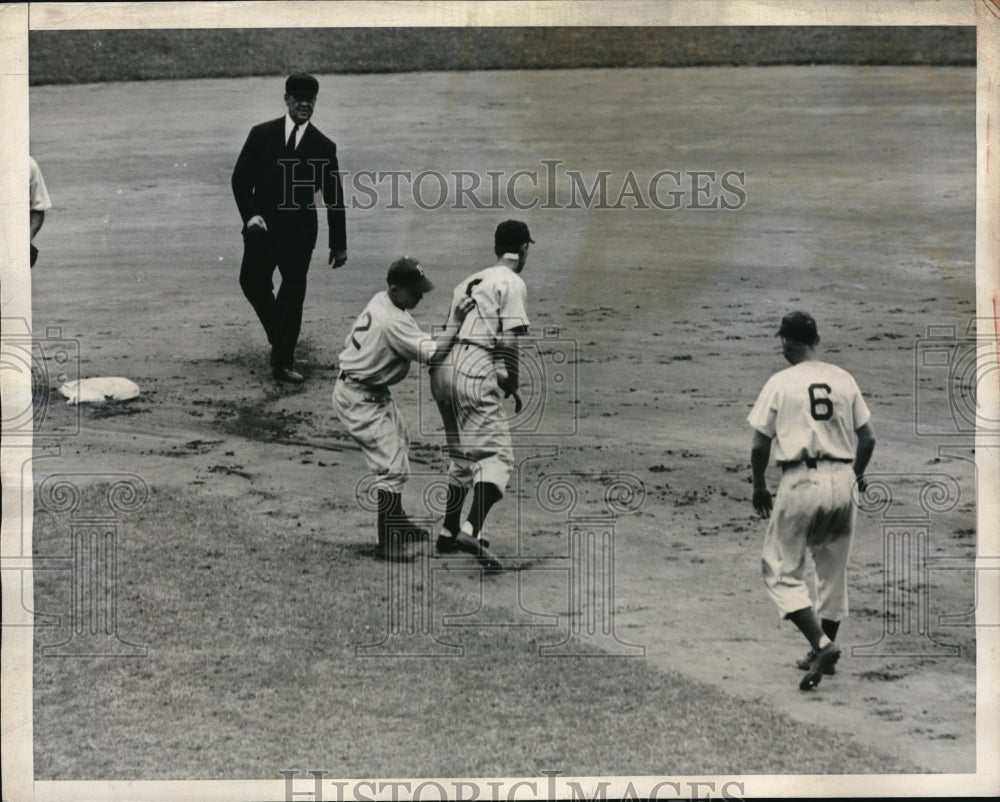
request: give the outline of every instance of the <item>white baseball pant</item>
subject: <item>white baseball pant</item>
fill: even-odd
[[[410,475],[408,455],[409,443],[408,431],[388,388],[377,390],[366,388],[351,380],[337,379],[332,395],[333,405],[337,415],[347,431],[361,447],[368,469],[378,477],[378,487],[397,493],[401,492]]]
[[[841,621],[848,613],[846,570],[857,512],[851,495],[856,478],[849,463],[821,461],[812,470],[804,464],[790,468],[783,474],[765,536],[762,554],[763,578],[769,594],[784,618],[796,611],[814,606],[820,619]],[[816,596],[814,605],[804,578],[807,554],[812,558],[815,570]]]
[[[513,470],[514,460],[511,436],[502,404],[502,394],[497,384],[492,355],[477,346],[459,343],[449,361],[431,371],[431,387],[445,427],[450,460],[449,477],[453,483],[468,488],[475,482],[492,483],[504,493]]]

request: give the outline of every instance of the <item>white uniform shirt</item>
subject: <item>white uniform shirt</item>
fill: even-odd
[[[852,375],[837,366],[817,360],[806,360],[775,374],[765,383],[747,420],[753,428],[773,440],[774,455],[777,462],[793,461],[805,458],[829,457],[847,460],[855,458],[856,430],[870,421],[871,414]]]
[[[374,296],[356,320],[345,341],[345,347],[339,356],[340,368],[362,383],[392,385],[406,377],[411,361],[425,362],[437,349],[432,338],[421,330],[408,311],[399,308],[392,303],[387,291],[381,291]]]
[[[45,211],[52,208],[52,203],[39,167],[35,160],[29,156],[30,176],[30,209],[33,211]]]
[[[471,294],[477,305],[466,317],[459,331],[459,340],[480,344],[492,349],[499,344],[502,333],[518,327],[529,327],[526,309],[527,290],[524,280],[507,265],[499,264],[479,271],[468,277],[454,288],[449,323],[455,322],[454,310],[471,289]]]

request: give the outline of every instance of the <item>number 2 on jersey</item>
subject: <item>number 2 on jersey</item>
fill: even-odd
[[[372,320],[370,312],[365,311],[358,323],[352,331],[351,336],[351,341],[356,348],[360,350],[361,346],[356,336],[359,332],[363,332],[370,329]]]
[[[831,388],[828,384],[822,383],[814,383],[808,386],[808,392],[810,399],[810,412],[813,419],[821,421],[829,420],[833,414],[833,404],[829,396]],[[825,395],[818,395],[819,390],[824,391]]]

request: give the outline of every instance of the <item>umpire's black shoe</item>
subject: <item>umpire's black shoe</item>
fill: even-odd
[[[816,654],[816,650],[810,650],[805,657],[797,660],[796,664],[799,669],[804,671],[808,671],[812,661]],[[829,663],[824,667],[823,672],[826,675],[832,676],[836,674],[835,663]]]
[[[303,375],[291,367],[285,366],[273,366],[272,371],[273,378],[280,382],[286,382],[300,384],[306,380]]]
[[[827,667],[832,668],[840,657],[841,649],[835,642],[832,641],[814,655],[806,674],[799,685],[800,690],[807,691],[818,686]]]

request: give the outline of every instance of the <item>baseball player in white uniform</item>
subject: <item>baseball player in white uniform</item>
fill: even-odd
[[[29,187],[30,209],[30,240],[34,239],[44,223],[46,211],[52,209],[52,203],[41,171],[36,161],[29,155],[30,180]],[[34,267],[39,252],[33,242],[30,245],[30,266]]]
[[[831,675],[842,650],[835,641],[840,621],[848,614],[846,569],[857,512],[851,495],[854,484],[865,489],[863,474],[876,445],[871,415],[853,377],[843,369],[818,359],[816,350],[819,340],[815,319],[801,311],[784,316],[779,330],[785,358],[793,365],[773,375],[763,387],[747,419],[755,431],[752,444],[753,507],[762,517],[769,518],[762,554],[763,580],[782,617],[791,620],[809,641],[812,650],[798,665],[807,672],[798,687],[805,691],[816,687],[824,674]],[[782,473],[775,504],[766,485],[765,473],[772,450]],[[816,582],[814,602],[803,577],[807,552],[814,562]]]
[[[388,388],[407,376],[411,362],[433,365],[446,357],[456,342],[461,324],[476,302],[469,297],[452,309],[452,319],[436,340],[421,330],[409,312],[433,286],[415,258],[403,257],[390,266],[387,277],[388,288],[376,294],[357,318],[339,356],[340,373],[332,394],[334,408],[340,420],[361,448],[368,468],[377,476],[377,507],[378,557],[385,559],[403,559],[402,543],[408,538],[425,539],[429,533],[414,526],[402,509],[402,491],[410,473],[408,456],[409,440],[407,429]]]
[[[456,324],[458,311],[466,298],[475,299],[475,310],[462,321],[458,343],[449,359],[430,371],[432,392],[442,417],[449,449],[449,488],[443,528],[436,545],[438,552],[466,551],[475,555],[488,570],[500,570],[503,566],[489,553],[489,543],[483,535],[483,524],[492,506],[503,496],[514,466],[511,437],[501,399],[513,395],[518,406],[519,361],[518,338],[528,332],[529,322],[526,309],[526,285],[520,275],[526,262],[531,237],[526,223],[508,219],[495,229],[494,250],[499,262],[467,277],[454,289],[448,326]],[[467,520],[461,520],[464,503],[471,489],[472,499]]]

